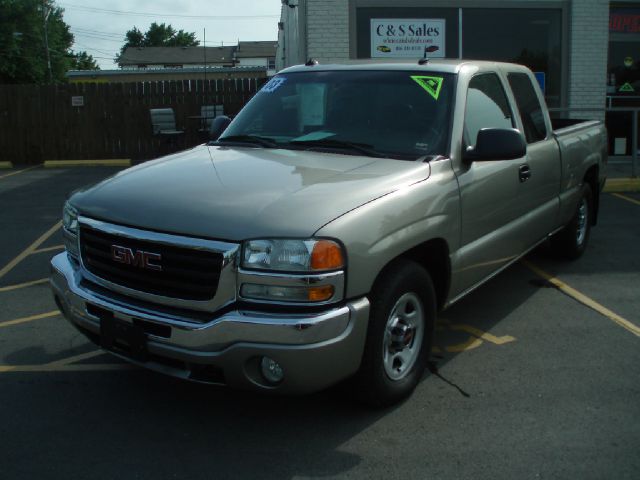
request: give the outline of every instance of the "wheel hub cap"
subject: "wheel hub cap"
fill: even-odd
[[[391,311],[386,324],[383,349],[383,363],[387,376],[393,380],[400,380],[408,374],[418,358],[422,345],[425,321],[422,303],[416,293],[406,293],[400,297]]]
[[[586,200],[583,198],[581,201],[578,211],[576,237],[577,244],[580,245],[584,242],[586,236],[587,228],[587,212],[588,210]]]

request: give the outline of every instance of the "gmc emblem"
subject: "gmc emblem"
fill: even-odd
[[[162,265],[153,262],[161,262],[161,256],[160,254],[138,250],[135,251],[131,248],[115,245],[111,245],[111,259],[116,262],[137,267],[143,269],[147,269],[157,271],[162,271]]]

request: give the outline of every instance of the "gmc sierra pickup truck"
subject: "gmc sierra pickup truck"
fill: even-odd
[[[58,306],[71,323],[102,348],[144,367],[194,381],[285,393],[312,392],[348,379],[363,398],[375,405],[389,405],[409,395],[423,375],[431,349],[436,315],[547,239],[561,255],[577,259],[584,251],[597,218],[599,193],[605,179],[607,133],[600,121],[551,120],[533,73],[521,66],[494,62],[436,60],[407,63],[320,65],[314,62],[284,70],[270,80],[231,122],[224,116],[215,121],[210,143],[128,169],[90,188],[75,192],[63,207],[66,251],[51,259],[51,285]]]

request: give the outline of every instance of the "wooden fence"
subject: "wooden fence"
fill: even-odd
[[[202,122],[188,117],[199,116],[203,105],[223,105],[225,114],[234,115],[253,96],[266,80],[262,77],[205,81],[201,80],[100,84],[93,83],[50,85],[0,85],[0,161],[10,161],[16,164],[39,164],[46,160],[74,160],[127,158],[136,160],[153,158],[173,150],[190,147],[204,141],[202,132],[198,132]],[[185,130],[184,138],[169,145],[165,139],[153,135],[149,108],[173,108],[178,129]]]

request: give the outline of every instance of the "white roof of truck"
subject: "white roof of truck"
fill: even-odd
[[[364,59],[360,60],[350,60],[339,63],[326,64],[318,63],[312,66],[302,65],[293,66],[282,70],[278,73],[289,73],[302,72],[314,70],[328,71],[341,70],[382,70],[415,71],[419,70],[449,73],[458,73],[463,66],[474,66],[484,70],[487,69],[499,69],[520,70],[526,68],[520,65],[500,62],[456,59],[430,59],[423,65],[418,64],[418,59],[412,61],[405,59],[399,60],[379,59]]]

